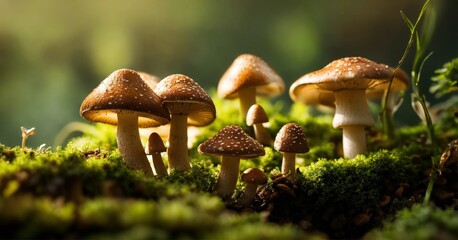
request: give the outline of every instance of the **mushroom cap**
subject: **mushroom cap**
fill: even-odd
[[[166,124],[170,121],[170,117],[166,107],[162,103],[160,99],[146,84],[135,71],[128,69],[119,69],[112,73],[99,84],[84,100],[80,108],[80,113],[82,117],[90,121],[105,123],[113,125],[117,125],[118,121],[117,114],[133,114],[138,116],[138,123],[139,127],[154,127]]]
[[[268,122],[268,117],[265,111],[261,105],[257,104],[253,104],[249,109],[247,113],[247,115],[246,122],[248,126],[252,126],[253,124],[257,124],[264,123]]]
[[[274,149],[281,152],[298,153],[305,153],[309,151],[309,148],[304,131],[298,124],[294,123],[288,123],[283,126],[277,134],[275,140],[274,145]]]
[[[361,57],[347,57],[336,60],[330,63],[322,69],[304,75],[291,85],[289,92],[291,98],[295,101],[306,103],[319,103],[320,98],[328,100],[331,95],[327,96],[326,92],[333,92],[343,90],[359,89],[364,90],[372,88],[388,87],[386,86],[380,86],[388,83],[393,73],[391,69],[386,65],[380,64]]]
[[[261,170],[258,168],[249,168],[244,171],[241,176],[241,180],[246,183],[259,185],[266,184],[268,179],[267,178],[266,174]]]
[[[390,67],[390,70],[395,73],[394,74],[393,80],[391,85],[390,92],[399,92],[407,89],[408,88],[410,79],[408,75],[404,70],[400,68],[395,71],[395,69]],[[366,95],[371,99],[379,99],[383,98],[384,93],[387,88],[388,88],[389,84],[389,82],[385,83],[387,84],[378,85],[377,87],[368,89],[366,91]]]
[[[151,133],[148,139],[148,141],[146,149],[146,154],[150,154],[162,152],[166,152],[167,149],[166,148],[164,144],[162,139],[158,133],[154,132],[152,133]]]
[[[198,150],[201,154],[221,156],[237,157],[242,158],[252,158],[260,156],[265,155],[265,151],[262,145],[254,139],[245,133],[241,127],[233,125],[229,125],[220,130],[217,134],[210,139],[202,143],[198,146]]]
[[[158,77],[154,75],[152,75],[148,73],[140,71],[137,71],[137,72],[146,84],[152,89],[159,83],[161,79]]]
[[[238,91],[244,88],[255,87],[258,95],[274,96],[279,94],[284,91],[285,85],[283,79],[263,60],[259,57],[249,54],[242,54],[236,58],[229,68],[228,68],[219,81],[217,89],[218,96],[228,99],[238,98]]]
[[[189,77],[181,74],[174,74],[165,78],[158,83],[154,89],[156,93],[162,100],[162,101],[167,107],[172,115],[177,114],[188,115],[188,125],[199,126],[204,126],[213,122],[216,117],[216,111],[215,106],[212,100],[202,87],[199,84]]]

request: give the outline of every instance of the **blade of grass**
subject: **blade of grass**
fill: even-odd
[[[426,12],[430,1],[426,0],[423,5],[421,10],[414,24],[401,10],[401,15],[410,31],[410,35],[409,40],[403,54],[394,71],[395,73],[402,66],[414,42],[415,42],[416,49],[411,74],[411,83],[413,90],[414,99],[417,99],[420,103],[425,115],[428,132],[433,147],[432,166],[432,170],[427,190],[425,194],[424,204],[430,203],[429,202],[435,179],[438,174],[438,166],[440,158],[440,150],[436,138],[433,124],[426,104],[426,100],[424,94],[422,94],[419,84],[422,70],[425,63],[432,53],[431,53],[424,57],[424,53],[432,31],[430,26],[425,26],[427,27],[422,36],[419,35],[418,27]],[[385,119],[389,115],[385,113],[387,111],[386,106],[387,106],[389,93],[394,76],[394,72],[391,78],[388,89],[388,94],[385,95],[382,106],[382,113],[385,133],[389,133],[390,129],[388,129],[390,119]]]

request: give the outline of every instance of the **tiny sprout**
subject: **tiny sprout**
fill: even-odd
[[[26,149],[25,148],[26,139],[30,136],[34,135],[36,132],[35,128],[33,127],[29,129],[24,128],[26,127],[21,127],[22,135],[22,150]]]
[[[46,147],[46,143],[45,145],[44,143],[40,145],[37,149],[38,152],[43,154],[44,153],[45,153],[51,150],[51,147]]]

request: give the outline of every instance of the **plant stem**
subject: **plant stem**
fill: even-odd
[[[423,65],[431,54],[424,57],[426,43],[420,37],[417,29],[428,7],[430,1],[426,0],[423,5],[414,25],[401,11],[402,16],[409,28],[411,33],[406,49],[395,70],[396,71],[401,67],[414,41],[416,42],[416,49],[411,74],[411,83],[413,90],[413,95],[415,100],[418,100],[423,110],[425,115],[428,134],[433,147],[432,166],[432,171],[426,193],[425,192],[424,204],[428,204],[430,199],[434,184],[434,182],[438,174],[438,168],[440,157],[440,149],[436,139],[434,127],[426,104],[426,100],[419,87],[420,75]],[[383,111],[386,111],[386,106],[388,101],[388,97],[385,97],[383,107]],[[430,37],[431,32],[425,32],[422,37]],[[394,73],[391,79],[389,86],[390,88],[394,77]],[[382,114],[383,116],[387,116],[386,114]]]

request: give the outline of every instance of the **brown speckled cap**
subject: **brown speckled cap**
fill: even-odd
[[[158,133],[154,132],[152,133],[151,133],[148,139],[147,147],[146,150],[146,154],[150,154],[162,152],[166,152],[167,150],[164,144],[162,139],[159,135]]]
[[[275,139],[274,145],[274,149],[281,152],[298,153],[305,153],[309,151],[309,148],[304,131],[298,124],[292,123],[288,123],[283,126],[278,133]]]
[[[248,126],[252,126],[254,124],[264,123],[268,122],[268,117],[265,111],[262,107],[262,106],[258,104],[253,104],[249,109],[247,115],[246,122]]]
[[[394,71],[395,69],[390,67],[390,70],[394,72],[394,74],[393,80],[392,83],[390,90],[392,92],[398,92],[406,90],[408,88],[410,79],[408,75],[404,70],[399,68],[395,72]],[[382,99],[383,96],[385,91],[388,87],[389,85],[389,81],[385,84],[379,85],[374,88],[371,88],[367,89],[366,94],[370,99]]]
[[[161,79],[160,78],[156,76],[145,72],[139,71],[137,71],[137,72],[147,85],[152,89],[159,83]]]
[[[198,148],[198,151],[203,154],[209,155],[228,156],[233,157],[248,158],[252,158],[264,155],[265,151],[262,145],[254,139],[245,133],[241,127],[233,125],[225,127],[218,132],[214,137],[200,144]]]
[[[241,180],[246,183],[259,185],[266,184],[268,179],[264,172],[258,168],[249,168],[243,172],[241,176]]]
[[[259,57],[249,54],[242,54],[236,58],[220,79],[217,89],[218,96],[223,98],[232,99],[238,97],[238,91],[243,88],[254,87],[255,85],[257,93],[261,95],[272,96],[280,94],[284,89],[284,81],[266,62]]]
[[[166,124],[170,121],[170,115],[158,96],[146,84],[135,71],[128,69],[120,69],[115,71],[100,83],[84,100],[80,108],[80,113],[82,117],[90,121],[117,125],[117,114],[134,114],[138,116],[138,123],[139,127],[154,127]]]
[[[322,69],[304,75],[291,85],[289,92],[292,100],[307,103],[316,101],[320,96],[320,92],[332,92],[341,90],[360,89],[378,88],[389,81],[393,73],[391,69],[386,65],[380,64],[361,57],[348,57],[336,60],[330,63]],[[330,96],[321,96],[327,99]]]
[[[188,124],[196,126],[204,126],[213,122],[216,117],[216,110],[213,101],[201,86],[190,77],[180,74],[174,74],[165,78],[158,83],[154,89],[154,90],[168,108],[171,114],[188,114]]]

